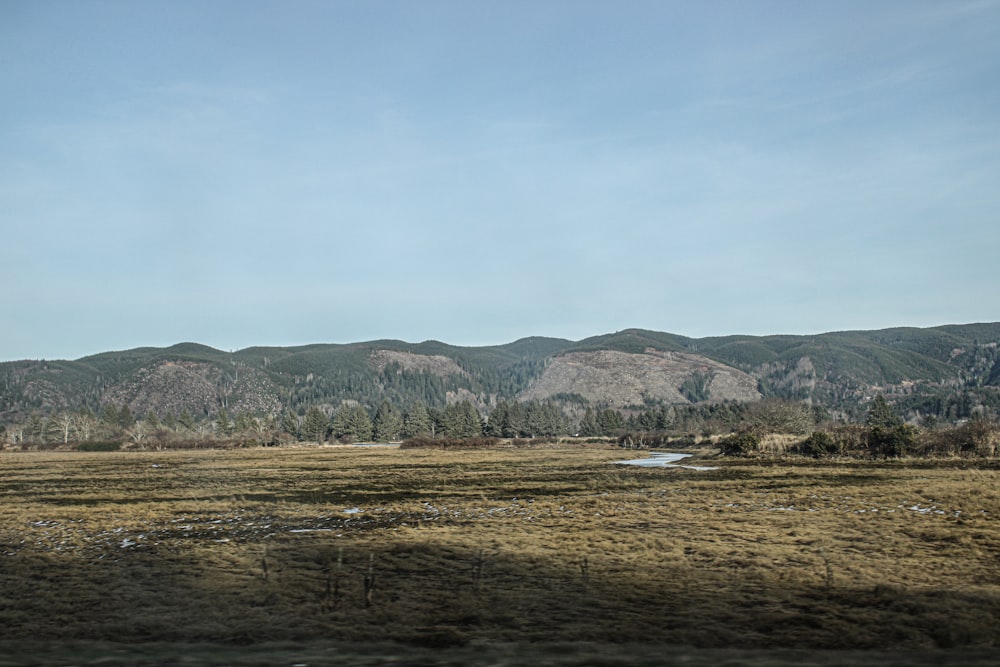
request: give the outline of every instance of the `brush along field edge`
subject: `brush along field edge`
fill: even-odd
[[[1000,487],[997,469],[962,468],[960,462],[919,463],[712,461],[715,470],[619,466],[620,449],[464,451],[302,448],[231,451],[116,453],[3,453],[0,459],[0,626],[5,640],[256,643],[295,641],[396,642],[427,646],[461,646],[473,642],[663,642],[696,647],[915,650],[959,647],[990,650],[1000,646]]]

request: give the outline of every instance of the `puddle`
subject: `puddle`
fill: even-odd
[[[703,466],[679,465],[674,462],[682,460],[691,456],[691,454],[682,453],[660,452],[652,452],[649,458],[614,462],[620,465],[629,465],[643,467],[659,467],[682,468],[694,470],[705,471],[716,470],[718,467]]]

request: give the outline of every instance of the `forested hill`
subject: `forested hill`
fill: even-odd
[[[386,400],[403,408],[418,401],[432,407],[467,400],[486,412],[500,400],[536,400],[558,404],[565,412],[577,414],[588,406],[627,409],[667,404],[757,400],[770,397],[809,401],[848,415],[857,414],[874,393],[885,393],[902,411],[955,419],[982,405],[993,413],[1000,404],[1000,323],[826,333],[803,336],[733,336],[695,339],[667,333],[632,329],[578,341],[533,337],[498,346],[460,347],[432,340],[416,344],[393,340],[283,347],[254,347],[229,353],[194,343],[104,353],[72,361],[21,361],[0,363],[0,422],[20,420],[32,413],[44,414],[86,408],[97,412],[107,405],[126,406],[135,414],[212,416],[220,410],[266,415],[318,406],[331,412],[347,401],[373,408]]]

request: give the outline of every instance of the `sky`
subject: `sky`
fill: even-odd
[[[221,349],[393,339],[493,346],[536,335],[575,340],[635,327],[692,336],[789,334],[998,321],[1000,307],[1000,0],[724,1],[248,0],[0,0],[0,359],[73,359],[104,351],[194,341]]]

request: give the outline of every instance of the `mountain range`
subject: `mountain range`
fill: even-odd
[[[577,341],[533,336],[504,345],[463,348],[432,340],[414,344],[396,340],[286,347],[253,347],[229,353],[191,342],[164,348],[147,347],[98,354],[71,361],[26,360],[0,363],[0,422],[21,420],[33,412],[48,413],[86,408],[98,411],[105,405],[128,405],[134,414],[176,415],[184,411],[207,418],[223,407],[230,413],[274,414],[290,408],[300,412],[312,404],[331,409],[352,400],[372,408],[386,399],[403,407],[419,400],[431,406],[469,400],[485,412],[499,400],[549,400],[576,415],[589,405],[626,410],[665,404],[781,399],[812,402],[845,417],[858,417],[871,397],[880,392],[911,417],[932,414],[956,420],[979,408],[993,414],[1000,406],[1000,322],[932,327],[836,332],[813,335],[735,336],[696,338],[634,328]]]

